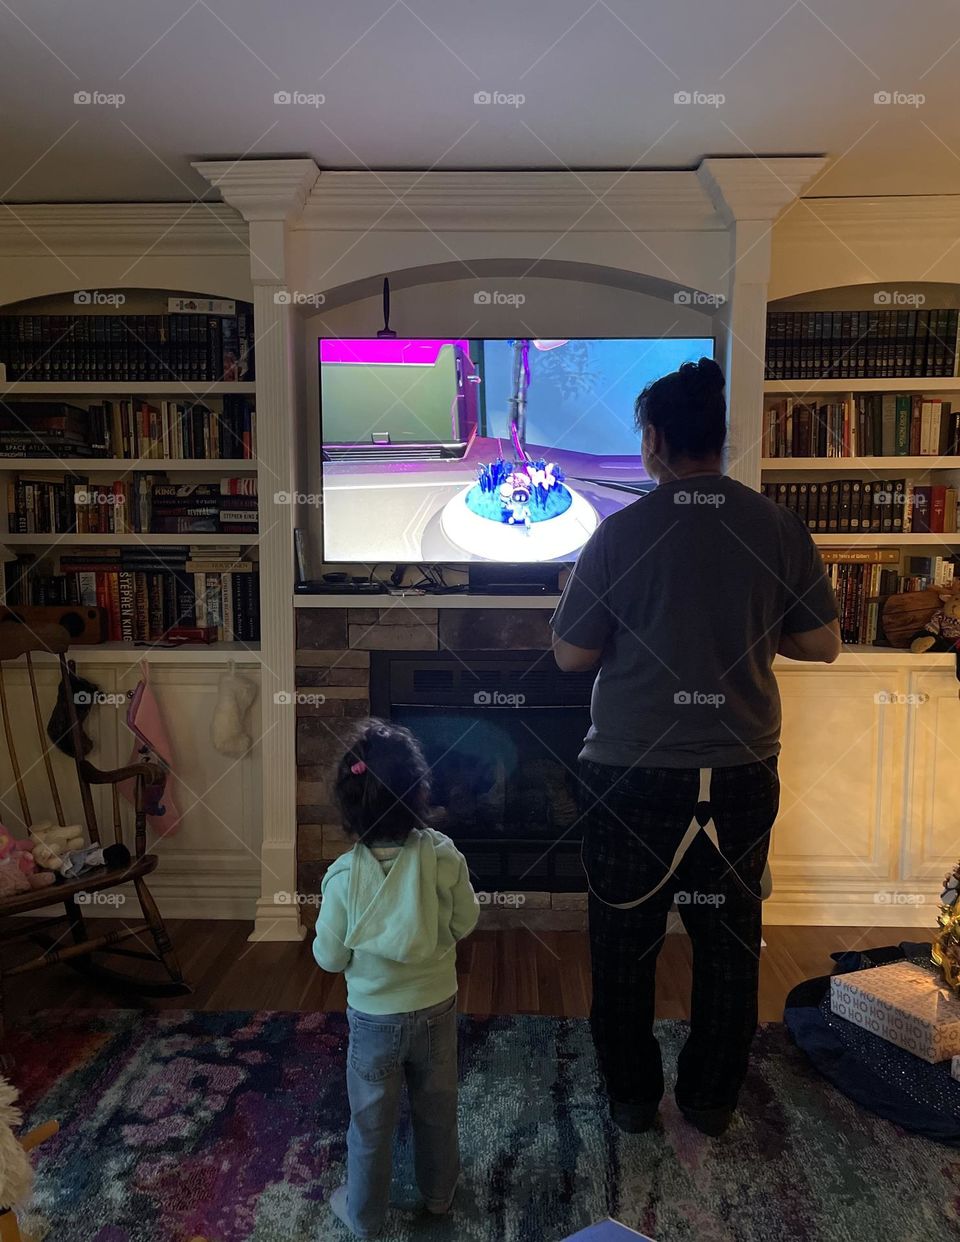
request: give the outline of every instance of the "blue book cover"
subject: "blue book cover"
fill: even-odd
[[[638,1239],[642,1242],[653,1242],[653,1240],[609,1218],[604,1221],[589,1227],[566,1239],[562,1242],[630,1242],[634,1242]]]

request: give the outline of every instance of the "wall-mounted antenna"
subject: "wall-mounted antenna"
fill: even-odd
[[[385,277],[383,283],[382,301],[384,326],[377,334],[377,339],[395,339],[397,334],[389,328],[390,310],[390,290],[389,279]]]

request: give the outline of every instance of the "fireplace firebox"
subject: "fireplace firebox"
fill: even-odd
[[[437,827],[450,835],[467,858],[475,885],[490,891],[580,892],[587,888],[579,857],[581,834],[577,801],[577,755],[588,727],[593,674],[567,674],[557,669],[550,653],[542,651],[420,652],[375,651],[371,653],[370,696],[372,714],[409,727],[421,742],[431,768],[432,799]]]

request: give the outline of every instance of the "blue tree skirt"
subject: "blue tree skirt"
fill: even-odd
[[[788,994],[783,1018],[793,1040],[823,1075],[846,1096],[868,1110],[920,1135],[954,1146],[960,1146],[960,1082],[951,1077],[950,1060],[932,1064],[832,1013],[830,1006],[830,975],[801,983]],[[905,944],[899,947],[835,955],[839,974],[907,959],[930,968],[929,945]]]

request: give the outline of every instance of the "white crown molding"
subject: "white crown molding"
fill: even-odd
[[[719,231],[724,227],[693,171],[577,172],[399,172],[323,172],[314,186],[296,228],[301,230],[435,232],[608,232],[676,230]]]
[[[0,254],[7,257],[64,255],[89,256],[129,255],[201,255],[232,256],[245,254],[248,244],[248,227],[236,210],[219,203],[198,202],[150,204],[0,204]]]
[[[774,221],[783,209],[796,199],[827,163],[826,157],[716,158],[711,156],[701,162],[696,175],[719,215],[728,226],[745,220]]]
[[[319,169],[311,158],[282,160],[201,161],[192,163],[192,167],[222,194],[224,201],[237,210],[248,221],[269,221],[290,222],[300,213],[319,174]]]
[[[877,198],[806,198],[776,224],[777,241],[807,241],[831,233],[840,234],[853,229],[859,239],[880,242],[897,242],[906,234],[932,239],[954,241],[960,231],[960,195],[933,195],[929,196],[896,196]]]

